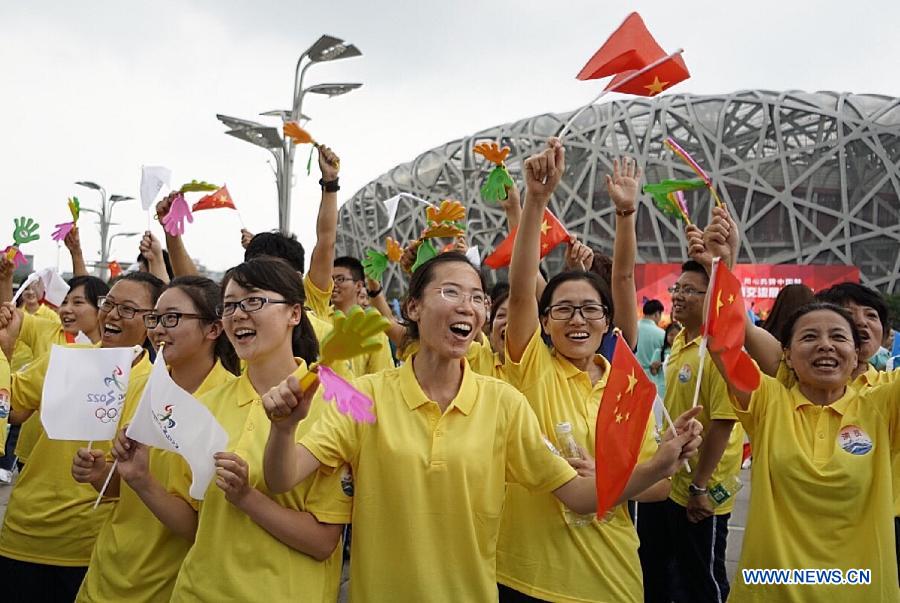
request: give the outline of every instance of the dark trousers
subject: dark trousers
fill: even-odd
[[[75,599],[88,567],[69,567],[55,566],[25,562],[0,556],[0,582],[3,586],[3,603],[71,603]]]
[[[499,603],[547,603],[543,600],[532,597],[501,584],[498,584]]]
[[[725,555],[728,529],[727,524],[730,514],[714,516],[697,523],[688,522],[685,508],[668,499],[662,503],[642,504],[638,505],[637,528],[641,543],[639,551],[644,572],[645,602],[652,603],[675,601],[681,603],[725,602],[730,591],[725,568]]]
[[[0,457],[0,469],[4,469],[12,471],[14,467],[15,454],[15,450],[19,435],[21,425],[10,425],[7,436],[6,443],[3,457]]]

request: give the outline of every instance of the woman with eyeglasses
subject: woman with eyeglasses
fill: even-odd
[[[565,170],[564,151],[558,140],[551,138],[548,148],[525,163],[526,200],[511,262],[505,365],[507,380],[524,394],[537,416],[542,433],[554,435],[557,424],[568,423],[582,455],[568,460],[580,474],[594,476],[594,462],[584,451],[594,449],[596,421],[610,366],[606,359],[596,353],[613,320],[613,302],[607,283],[594,273],[581,270],[563,272],[550,279],[539,300],[535,300],[533,283],[538,270],[541,227],[546,207]],[[571,514],[554,497],[528,491],[514,483],[509,485],[497,549],[498,578],[501,601],[543,600],[584,601],[641,601],[643,597],[641,569],[637,552],[638,539],[627,510],[627,500],[661,500],[668,494],[669,478],[676,470],[687,435],[681,435],[656,447],[652,418],[648,423],[638,465],[607,521]],[[634,244],[635,209],[640,171],[631,160],[615,161],[612,176],[607,176],[607,188],[616,211],[617,253],[628,253],[621,243]],[[687,412],[679,422],[689,421],[693,414]]]
[[[31,358],[39,358],[48,352],[54,344],[63,345],[74,343],[80,333],[94,343],[100,340],[100,325],[98,319],[98,309],[99,299],[110,291],[108,285],[99,278],[91,276],[76,276],[68,281],[69,291],[58,311],[60,321],[45,320],[20,311],[13,315],[0,344],[9,359],[9,346],[17,350],[20,344],[31,351]],[[39,415],[34,415],[22,424],[15,450],[15,454],[20,465],[24,465],[42,431]],[[12,370],[22,368],[11,361]]]
[[[171,601],[253,601],[264,597],[272,601],[332,601],[337,599],[342,561],[340,542],[343,526],[349,521],[351,497],[344,491],[344,472],[318,473],[283,494],[270,491],[262,477],[262,460],[270,424],[261,405],[261,396],[291,375],[302,379],[318,354],[318,344],[304,309],[304,289],[299,274],[281,259],[262,257],[242,263],[228,271],[223,280],[223,297],[218,309],[225,332],[247,369],[240,377],[200,397],[230,436],[226,450],[216,455],[217,476],[200,505],[195,540],[180,569]],[[302,425],[297,434],[303,434],[309,425]]]
[[[110,482],[107,491],[119,492],[119,501],[98,535],[88,570],[76,600],[85,602],[162,601],[169,599],[180,566],[194,539],[199,502],[189,496],[191,473],[184,461],[175,453],[147,447],[126,437],[124,431],[136,408],[131,407],[123,417],[113,453],[117,460],[117,473]],[[237,360],[215,311],[221,297],[219,286],[207,278],[188,276],[172,279],[158,299],[155,310],[142,316],[154,347],[163,354],[172,378],[180,387],[198,397],[237,377]],[[78,481],[96,483],[91,457],[82,452],[75,457],[72,471]]]
[[[108,444],[95,442],[92,450],[82,450],[97,468],[94,487],[72,480],[72,458],[85,442],[51,440],[42,432],[10,497],[0,533],[0,582],[12,585],[4,594],[4,601],[70,601],[74,599],[87,569],[95,539],[115,503],[113,495],[104,498],[97,509],[92,509],[99,488],[113,464],[107,461]],[[142,316],[152,311],[163,285],[158,278],[145,273],[131,273],[122,277],[99,302],[100,347],[131,347],[144,344],[147,335]],[[55,377],[47,372],[50,354],[46,354],[12,377],[11,399],[12,403],[11,423],[21,422],[40,408],[44,379]],[[134,408],[152,367],[145,353],[134,360],[123,409]]]
[[[524,397],[507,383],[475,373],[466,360],[467,351],[485,321],[486,297],[482,276],[461,252],[446,252],[424,263],[412,276],[403,312],[411,337],[418,342],[418,351],[403,366],[355,380],[355,387],[374,401],[375,423],[358,423],[329,405],[310,432],[297,440],[293,425],[307,423],[313,387],[302,392],[299,382],[291,378],[264,396],[263,402],[272,419],[264,465],[266,482],[273,491],[281,491],[306,478],[323,465],[334,468],[349,461],[355,480],[350,600],[447,601],[496,601],[496,544],[508,482],[554,497],[579,513],[590,513],[597,506],[594,479],[582,476],[546,446],[536,420]],[[670,456],[674,464],[682,448],[698,445],[689,430],[677,440]]]

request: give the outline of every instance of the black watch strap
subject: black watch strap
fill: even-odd
[[[326,182],[324,179],[320,179],[319,183],[323,191],[331,193],[338,192],[340,189],[339,183],[339,179],[335,178],[334,180]]]

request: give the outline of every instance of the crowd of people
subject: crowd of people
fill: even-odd
[[[703,347],[704,312],[714,258],[733,266],[740,246],[739,228],[725,208],[714,208],[707,228],[687,227],[688,255],[671,293],[671,322],[663,330],[664,303],[648,299],[639,318],[634,276],[640,170],[629,157],[616,159],[605,182],[616,223],[611,259],[571,237],[562,273],[542,275],[540,245],[544,213],[566,170],[564,146],[553,138],[523,165],[523,180],[500,202],[516,235],[508,282],[488,289],[483,272],[465,255],[465,239],[450,241],[444,252],[412,269],[420,241],[410,242],[400,261],[409,276],[399,314],[392,310],[380,283],[368,277],[359,258],[336,257],[340,160],[327,146],[319,149],[322,192],[309,268],[300,242],[277,232],[239,233],[245,261],[229,269],[219,284],[198,274],[182,236],[145,234],[140,244],[141,269],[104,282],[86,270],[77,227],[64,239],[75,268],[65,300],[57,310],[42,304],[39,282],[12,304],[12,264],[0,262],[0,390],[8,391],[12,410],[0,423],[0,443],[6,438],[0,481],[9,483],[18,470],[0,532],[0,576],[4,601],[337,601],[345,564],[349,563],[349,600],[376,601],[899,601],[900,519],[900,374],[870,365],[889,329],[887,307],[879,292],[848,282],[815,293],[795,284],[784,288],[764,325],[747,318],[745,344],[761,375],[759,388],[747,393],[729,382],[719,354]],[[42,393],[52,345],[144,348],[132,366],[117,437],[108,443],[51,440],[40,426]],[[617,339],[634,350],[672,421],[650,414],[634,471],[611,512],[597,518],[595,447],[597,418]],[[138,443],[125,435],[159,352],[173,381],[204,404],[228,434],[227,447],[214,455],[216,474],[201,501],[190,496],[191,470],[182,456]],[[333,367],[374,402],[375,423],[358,422],[324,399],[317,379],[307,378],[336,317],[359,304],[390,319],[379,348]],[[752,447],[752,491],[739,571],[731,585],[725,569],[725,545],[747,439]],[[869,579],[857,584],[750,583],[744,572],[759,569],[867,571]],[[161,221],[170,208],[169,196],[155,208]],[[557,434],[574,437],[574,450]]]

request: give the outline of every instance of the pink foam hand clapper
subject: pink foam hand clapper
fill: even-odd
[[[374,423],[376,418],[372,411],[373,401],[355,388],[348,382],[342,378],[327,366],[319,365],[317,371],[318,377],[323,389],[323,398],[327,401],[333,401],[338,411],[349,416],[357,422]]]
[[[75,222],[64,222],[66,223],[57,224],[56,229],[51,236],[52,240],[59,241],[63,241],[68,235],[75,226]]]
[[[168,212],[162,219],[165,231],[172,236],[180,236],[184,234],[185,230],[185,219],[189,222],[193,222],[193,217],[189,206],[186,201],[183,193],[177,193],[173,198]]]
[[[2,253],[4,254],[8,261],[12,262],[15,268],[17,268],[28,263],[25,257],[17,247],[13,246],[7,246]]]

